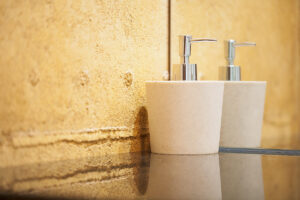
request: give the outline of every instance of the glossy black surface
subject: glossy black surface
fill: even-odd
[[[264,155],[262,151],[250,149],[240,149],[238,154],[235,148],[235,153],[229,153],[230,149],[219,149],[227,153],[207,155],[165,155],[142,153],[122,154],[75,160],[70,160],[55,162],[4,168],[0,169],[0,199],[296,199],[300,199],[300,156],[280,155]],[[250,154],[241,152],[251,151]],[[284,154],[283,151],[277,154]]]

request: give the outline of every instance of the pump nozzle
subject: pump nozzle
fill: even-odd
[[[234,65],[235,53],[235,47],[246,46],[256,46],[256,43],[252,42],[248,42],[236,43],[235,40],[231,40],[233,39],[226,41],[227,45],[228,46],[224,48],[226,48],[228,53],[227,55],[228,65]]]
[[[172,72],[172,79],[175,80],[197,80],[197,65],[195,64],[190,64],[189,62],[189,58],[191,55],[191,45],[192,43],[205,42],[214,42],[218,41],[216,39],[200,38],[196,39],[192,39],[192,35],[181,35],[183,36],[179,36],[179,55],[181,59],[181,64],[179,65],[174,65]]]
[[[240,66],[236,66],[234,65],[235,53],[235,49],[236,47],[245,46],[255,46],[257,45],[253,42],[248,42],[236,43],[236,41],[231,39],[227,41],[225,41],[225,48],[226,58],[228,62],[228,65],[225,67],[221,67],[220,70],[220,76],[219,74],[220,80],[239,81],[241,80],[241,73]]]

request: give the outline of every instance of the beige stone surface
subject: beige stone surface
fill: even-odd
[[[224,85],[224,81],[153,81],[146,82],[147,110],[148,108],[151,151],[155,153],[164,154],[206,154],[217,153],[219,150],[221,123]]]
[[[171,16],[172,20],[171,41],[171,60],[172,64],[179,64],[178,47],[178,35],[183,34],[189,34],[196,38],[202,37],[215,38],[220,41],[215,44],[199,43],[192,45],[192,55],[190,59],[191,63],[197,63],[199,72],[203,74],[202,80],[216,80],[218,77],[218,68],[226,64],[224,49],[224,40],[230,39],[234,39],[241,42],[246,41],[252,41],[257,43],[257,47],[241,47],[237,48],[235,64],[241,66],[242,72],[242,79],[245,81],[267,81],[268,85],[267,89],[262,142],[262,147],[269,147],[300,148],[300,140],[295,140],[300,134],[299,126],[300,122],[299,113],[299,99],[300,89],[299,84],[300,80],[299,71],[300,65],[299,61],[300,57],[299,50],[299,15],[300,9],[299,4],[299,0],[244,0],[204,0],[200,1],[196,0],[172,0],[171,5],[172,11]]]
[[[260,81],[224,81],[224,93],[222,113],[222,121],[220,139],[220,146],[225,147],[259,148],[261,145],[261,137],[263,118],[265,100],[266,86],[266,82]]]
[[[110,153],[118,153],[141,150],[139,137],[148,133],[147,112],[144,107],[145,102],[144,80],[162,80],[163,74],[167,67],[167,0],[120,1],[82,0],[78,1],[66,0],[47,1],[32,0],[18,1],[0,1],[0,153],[0,166],[48,160],[71,158]]]

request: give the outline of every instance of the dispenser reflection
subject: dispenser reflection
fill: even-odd
[[[166,155],[152,154],[151,157],[149,175],[149,180],[147,192],[147,198],[152,199],[222,199],[221,190],[220,170],[219,163],[219,154],[193,156],[189,155]]]
[[[241,156],[234,154],[223,154],[220,157],[221,179],[222,185],[222,196],[224,200],[236,199],[251,200],[249,199],[264,200],[264,186],[262,174],[262,170],[261,155],[249,154],[245,154]]]
[[[250,155],[226,154],[196,155],[166,155],[152,154],[150,159],[149,180],[146,195],[147,199],[222,199],[226,200],[235,199],[264,199],[264,188],[262,170],[261,155],[257,155],[249,154]]]

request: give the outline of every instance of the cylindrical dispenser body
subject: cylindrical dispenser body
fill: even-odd
[[[217,153],[219,149],[219,145],[221,122],[222,109],[224,85],[223,81],[155,81],[146,83],[148,116],[149,122],[151,151],[155,153],[168,154],[202,154]]]
[[[264,109],[265,96],[266,86],[266,82],[262,81],[225,81],[224,86],[224,92],[223,107],[222,118],[221,133],[220,146],[225,147],[234,147],[255,148],[260,147],[262,126]]]

